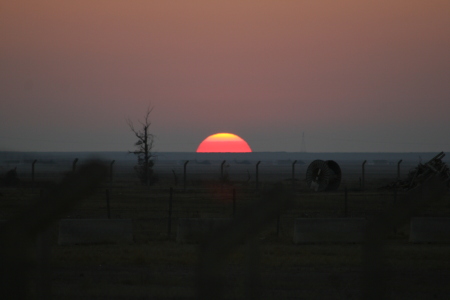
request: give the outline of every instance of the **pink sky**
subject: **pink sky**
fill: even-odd
[[[148,106],[154,107],[151,117],[156,151],[195,151],[204,138],[218,132],[231,132],[245,139],[254,151],[300,151],[304,131],[307,151],[375,151],[450,151],[450,0],[416,1],[412,0],[390,1],[165,1],[4,1],[0,6],[0,150],[25,151],[124,151],[133,149],[134,139],[125,119],[141,120]]]

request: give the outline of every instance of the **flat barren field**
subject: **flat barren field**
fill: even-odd
[[[340,218],[363,217],[371,220],[393,211],[404,194],[381,188],[391,180],[382,178],[367,181],[365,190],[361,191],[357,182],[349,182],[334,192],[317,193],[310,191],[303,180],[297,181],[293,189],[292,182],[284,181],[275,186],[275,182],[262,182],[257,189],[254,182],[207,180],[189,181],[186,187],[170,179],[149,187],[141,185],[134,176],[119,178],[96,187],[94,193],[77,204],[63,219],[107,219],[131,219],[133,226],[133,243],[118,244],[58,245],[58,222],[53,222],[45,233],[40,233],[36,244],[30,245],[32,264],[28,288],[30,298],[77,299],[207,299],[213,298],[234,299],[358,299],[372,298],[411,299],[448,299],[450,292],[450,244],[421,244],[409,242],[409,222],[397,223],[388,229],[382,237],[362,243],[343,243],[293,244],[294,220],[298,218]],[[213,219],[226,218],[241,220],[242,238],[239,242],[221,231],[213,238],[200,243],[177,243],[177,220],[185,218]],[[15,187],[0,187],[0,219],[9,220],[50,192],[56,182],[41,181],[35,182],[23,181]],[[450,217],[450,201],[448,193],[438,198],[426,197],[414,211],[413,216]],[[251,214],[268,202],[275,203],[285,201],[278,213],[265,211],[263,223]],[[249,224],[242,222],[247,217]]]

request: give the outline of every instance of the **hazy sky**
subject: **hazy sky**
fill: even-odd
[[[126,118],[142,119],[148,106],[154,107],[151,117],[156,151],[194,151],[204,138],[218,132],[230,132],[243,137],[254,151],[301,151],[303,131],[307,151],[382,151],[450,151],[450,0],[320,1],[315,0],[157,1],[90,0],[86,1],[1,1],[0,9],[0,150],[25,151],[118,151],[133,149],[134,138],[126,123]]]

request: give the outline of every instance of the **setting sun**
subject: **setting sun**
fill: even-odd
[[[248,144],[245,140],[238,136],[234,134],[228,133],[218,133],[209,136],[201,142],[196,151],[197,152],[252,152],[252,151]]]

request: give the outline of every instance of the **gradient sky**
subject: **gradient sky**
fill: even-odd
[[[142,120],[149,105],[154,107],[151,117],[156,151],[195,151],[204,138],[218,132],[231,132],[245,139],[254,151],[301,151],[303,131],[308,152],[381,152],[450,151],[450,0],[308,1],[281,0],[197,1],[124,1],[112,0],[78,1],[19,1],[1,1],[0,15],[0,151],[119,151],[133,150],[134,137],[125,119]]]

